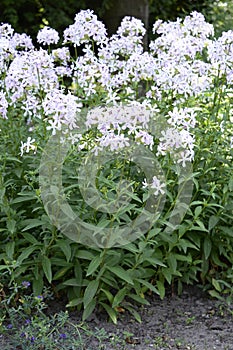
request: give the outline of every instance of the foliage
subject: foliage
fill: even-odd
[[[232,1],[228,0],[224,1],[216,0],[218,1],[210,2],[208,5],[203,11],[207,19],[210,23],[214,23],[216,35],[217,37],[220,36],[223,31],[227,31],[232,29],[232,22],[233,6]]]
[[[85,321],[95,309],[105,310],[115,324],[119,315],[127,310],[140,322],[140,316],[133,306],[135,302],[147,306],[147,296],[153,292],[163,298],[168,284],[177,284],[180,292],[184,283],[203,283],[213,296],[221,298],[224,293],[231,297],[232,271],[232,190],[232,117],[231,32],[223,34],[217,41],[213,35],[213,27],[205,21],[201,14],[194,12],[182,21],[168,22],[157,21],[153,27],[157,38],[151,41],[149,52],[143,52],[143,35],[145,31],[141,22],[135,19],[124,19],[117,35],[107,38],[104,27],[90,11],[82,11],[75,17],[75,23],[64,31],[65,48],[55,49],[57,41],[54,31],[43,29],[38,36],[41,46],[48,44],[48,50],[34,48],[29,37],[14,35],[11,26],[1,25],[0,30],[4,42],[1,66],[1,143],[0,224],[1,236],[0,255],[2,319],[9,317],[11,307],[30,314],[37,306],[17,288],[29,281],[32,285],[33,293],[32,300],[45,293],[49,286],[55,295],[68,297],[68,307],[82,310]],[[62,142],[66,138],[72,143],[64,161],[62,180],[64,190],[58,200],[65,198],[85,223],[96,226],[93,236],[96,240],[83,244],[83,240],[75,238],[76,232],[67,235],[58,229],[56,220],[50,221],[39,181],[42,154],[48,154],[50,149],[47,142],[52,133]],[[100,164],[95,184],[107,206],[122,198],[121,180],[126,179],[130,185],[122,188],[129,199],[125,206],[115,211],[102,211],[86,200],[77,180],[89,179],[85,172],[80,177],[77,170],[85,161],[92,176],[89,158],[99,160],[102,151],[112,150],[113,158]],[[119,245],[108,245],[103,234],[105,228],[115,230],[131,223],[146,207],[147,201],[158,207],[158,219],[135,239]],[[127,146],[129,141],[138,147],[142,146],[149,172],[146,176],[136,163],[140,157],[129,158],[133,148]],[[57,143],[53,149],[54,160],[48,167],[47,179],[53,179],[54,168],[59,167]],[[163,171],[154,173],[148,164],[154,164],[148,154],[156,156]],[[69,45],[82,50],[82,55],[70,57]],[[191,198],[180,197],[183,188],[188,195],[192,182],[195,186]],[[182,174],[192,165],[193,171],[187,177]],[[56,192],[60,185],[60,177],[52,189]],[[52,210],[58,204],[52,196]],[[85,133],[80,131],[85,120]],[[48,196],[53,194],[48,186]],[[63,212],[70,214],[65,206]],[[62,213],[60,205],[58,214]]]

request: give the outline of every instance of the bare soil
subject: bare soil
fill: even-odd
[[[152,349],[169,350],[167,349],[218,350],[233,350],[233,315],[231,307],[210,298],[197,287],[191,287],[186,287],[181,297],[173,296],[167,296],[162,302],[159,297],[153,296],[150,301],[151,305],[138,310],[142,318],[142,323],[137,322],[128,314],[124,315],[119,321],[118,325],[115,326],[104,321],[97,315],[90,323],[99,327],[103,327],[112,337],[117,336],[125,341],[124,349],[147,350]],[[109,345],[105,348],[109,350],[116,349]],[[127,333],[132,335],[127,337]]]

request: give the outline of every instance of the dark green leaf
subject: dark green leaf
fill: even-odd
[[[84,309],[88,308],[87,307],[91,302],[96,294],[97,291],[99,286],[99,280],[96,279],[89,282],[85,290],[83,299]]]
[[[83,322],[84,321],[91,315],[95,308],[96,304],[96,299],[92,299],[89,304],[87,304],[85,309],[84,310],[82,317]]]
[[[112,306],[113,308],[120,305],[121,303],[124,299],[127,293],[127,288],[123,288],[119,290],[115,296],[113,300]]]
[[[209,237],[207,236],[206,235],[204,242],[204,247],[203,245],[204,251],[204,256],[206,260],[209,258],[211,252],[212,244],[212,243]]]
[[[47,279],[50,284],[52,280],[52,274],[51,263],[50,259],[46,256],[43,256],[42,259],[42,264],[43,270]]]
[[[115,267],[108,267],[109,271],[110,271],[116,275],[118,277],[123,280],[132,285],[134,284],[133,281],[128,272],[121,267],[119,266]]]
[[[87,276],[92,275],[94,271],[95,272],[98,268],[101,263],[102,259],[102,257],[100,256],[96,256],[91,262],[88,267],[88,269],[86,275]]]
[[[108,314],[110,318],[114,324],[117,324],[117,314],[115,310],[105,303],[101,302],[99,303],[101,304]]]

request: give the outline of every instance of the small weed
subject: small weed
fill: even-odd
[[[197,317],[193,316],[186,319],[186,324],[189,325],[193,323],[196,319],[196,318]]]

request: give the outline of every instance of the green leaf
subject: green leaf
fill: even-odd
[[[12,242],[8,242],[5,246],[5,249],[7,257],[11,260],[13,260],[13,258],[15,247],[15,243],[13,240]]]
[[[112,304],[114,298],[111,292],[105,289],[101,288],[100,291],[102,291],[106,296],[109,302]]]
[[[89,304],[87,304],[85,309],[84,310],[82,317],[83,322],[84,321],[91,315],[95,308],[96,304],[96,299],[92,299]]]
[[[140,323],[142,322],[141,317],[139,314],[134,308],[127,305],[127,306],[124,307],[133,315],[137,322],[138,321]]]
[[[138,295],[134,294],[129,294],[128,297],[132,299],[138,303],[144,305],[150,305],[150,303],[144,298]]]
[[[202,210],[202,206],[197,206],[195,209],[194,214],[196,219],[198,216],[199,216]]]
[[[162,273],[169,284],[171,284],[172,278],[172,272],[175,272],[173,271],[172,271],[168,268],[162,268]]]
[[[174,254],[175,259],[179,261],[185,261],[191,263],[192,263],[192,258],[191,254],[185,255],[178,254]]]
[[[97,291],[99,286],[99,280],[96,279],[89,282],[85,290],[83,298],[84,309],[88,308],[87,307],[90,303],[96,294]]]
[[[44,285],[42,276],[38,276],[40,277],[38,279],[34,278],[33,281],[33,294],[37,296],[42,294],[43,288]]]
[[[115,310],[105,303],[101,302],[99,303],[101,304],[108,314],[110,318],[114,324],[117,324],[117,314]]]
[[[52,280],[52,274],[51,263],[50,259],[46,256],[43,256],[42,259],[42,264],[43,270],[47,279],[50,284]]]
[[[108,267],[108,270],[113,273],[118,277],[123,280],[132,285],[134,284],[133,280],[132,280],[127,271],[122,268],[123,267],[117,266],[119,267]]]
[[[202,231],[204,231],[208,232],[208,231],[205,227],[203,222],[198,219],[197,218],[196,222],[199,226]]]
[[[11,204],[22,203],[20,202],[35,200],[35,199],[37,200],[38,199],[36,195],[29,191],[30,192],[21,193],[17,194],[19,195],[18,197],[11,201]]]
[[[69,242],[66,240],[60,240],[57,242],[57,246],[61,249],[64,254],[66,258],[66,261],[69,262],[71,258],[71,248]]]
[[[141,283],[141,284],[145,286],[150,290],[159,295],[159,292],[156,287],[149,282],[142,279],[136,279],[137,281]]]
[[[221,298],[221,295],[215,290],[209,290],[208,293],[214,298],[216,298],[220,300],[224,300],[222,296]]]
[[[113,308],[120,305],[120,304],[124,299],[127,293],[127,288],[123,288],[119,290],[115,296],[113,300],[112,305]]]
[[[44,225],[45,223],[46,222],[36,219],[30,219],[30,224],[25,227],[22,231],[23,232],[29,230],[29,229]]]
[[[217,224],[219,222],[220,218],[214,215],[212,215],[211,217],[210,215],[208,226],[208,231],[212,230]]]
[[[88,269],[86,275],[87,276],[94,274],[92,273],[95,272],[101,263],[102,259],[102,257],[100,256],[96,256],[91,262],[88,267]]]
[[[187,239],[183,239],[183,238],[179,240],[179,245],[182,249],[184,252],[185,253],[187,252],[187,248],[192,248],[198,250],[199,248],[188,240]],[[198,242],[196,242],[194,243],[198,245]]]
[[[22,232],[22,236],[26,239],[26,241],[30,242],[32,244],[40,244],[38,240],[37,242],[37,239],[31,234],[27,232]]]
[[[216,279],[212,278],[212,284],[214,287],[218,292],[222,292],[222,289],[219,283]]]
[[[21,163],[23,162],[19,159],[15,157],[11,156],[7,156],[6,159],[6,160]]]
[[[77,298],[73,299],[70,301],[69,302],[66,306],[67,307],[73,307],[79,305],[83,302],[83,298]]]
[[[228,188],[229,186],[229,191],[231,191],[232,193],[233,189],[233,177],[231,177],[229,181]]]
[[[157,265],[161,266],[166,267],[166,266],[163,262],[156,258],[152,257],[148,258],[144,260],[147,261],[153,266],[156,267]]]
[[[10,234],[13,234],[15,232],[16,222],[14,219],[9,219],[7,222],[7,229],[9,230]]]
[[[160,282],[162,281],[157,280],[156,284],[159,292],[160,298],[163,299],[165,295],[165,290],[164,283]]]
[[[78,280],[79,279],[73,278],[68,280],[67,280],[63,282],[64,285],[78,287],[83,286],[83,283]]]
[[[209,258],[211,252],[212,244],[212,243],[209,237],[207,235],[204,240],[204,244],[203,246],[204,252],[204,256],[206,260]]]
[[[81,259],[92,260],[95,258],[95,255],[91,252],[87,250],[79,250],[78,252],[77,250],[76,257],[77,257]]]
[[[35,251],[38,250],[38,246],[31,246],[29,247],[24,249],[22,253],[19,256],[17,260],[17,261],[19,264],[19,265],[26,259]]]
[[[177,261],[174,254],[172,254],[172,253],[168,256],[167,261],[169,265],[169,266],[173,272],[175,272],[177,268]]]
[[[68,267],[64,267],[56,272],[53,278],[53,280],[58,280],[66,274],[66,272],[70,270],[71,268],[71,266],[66,266]]]

